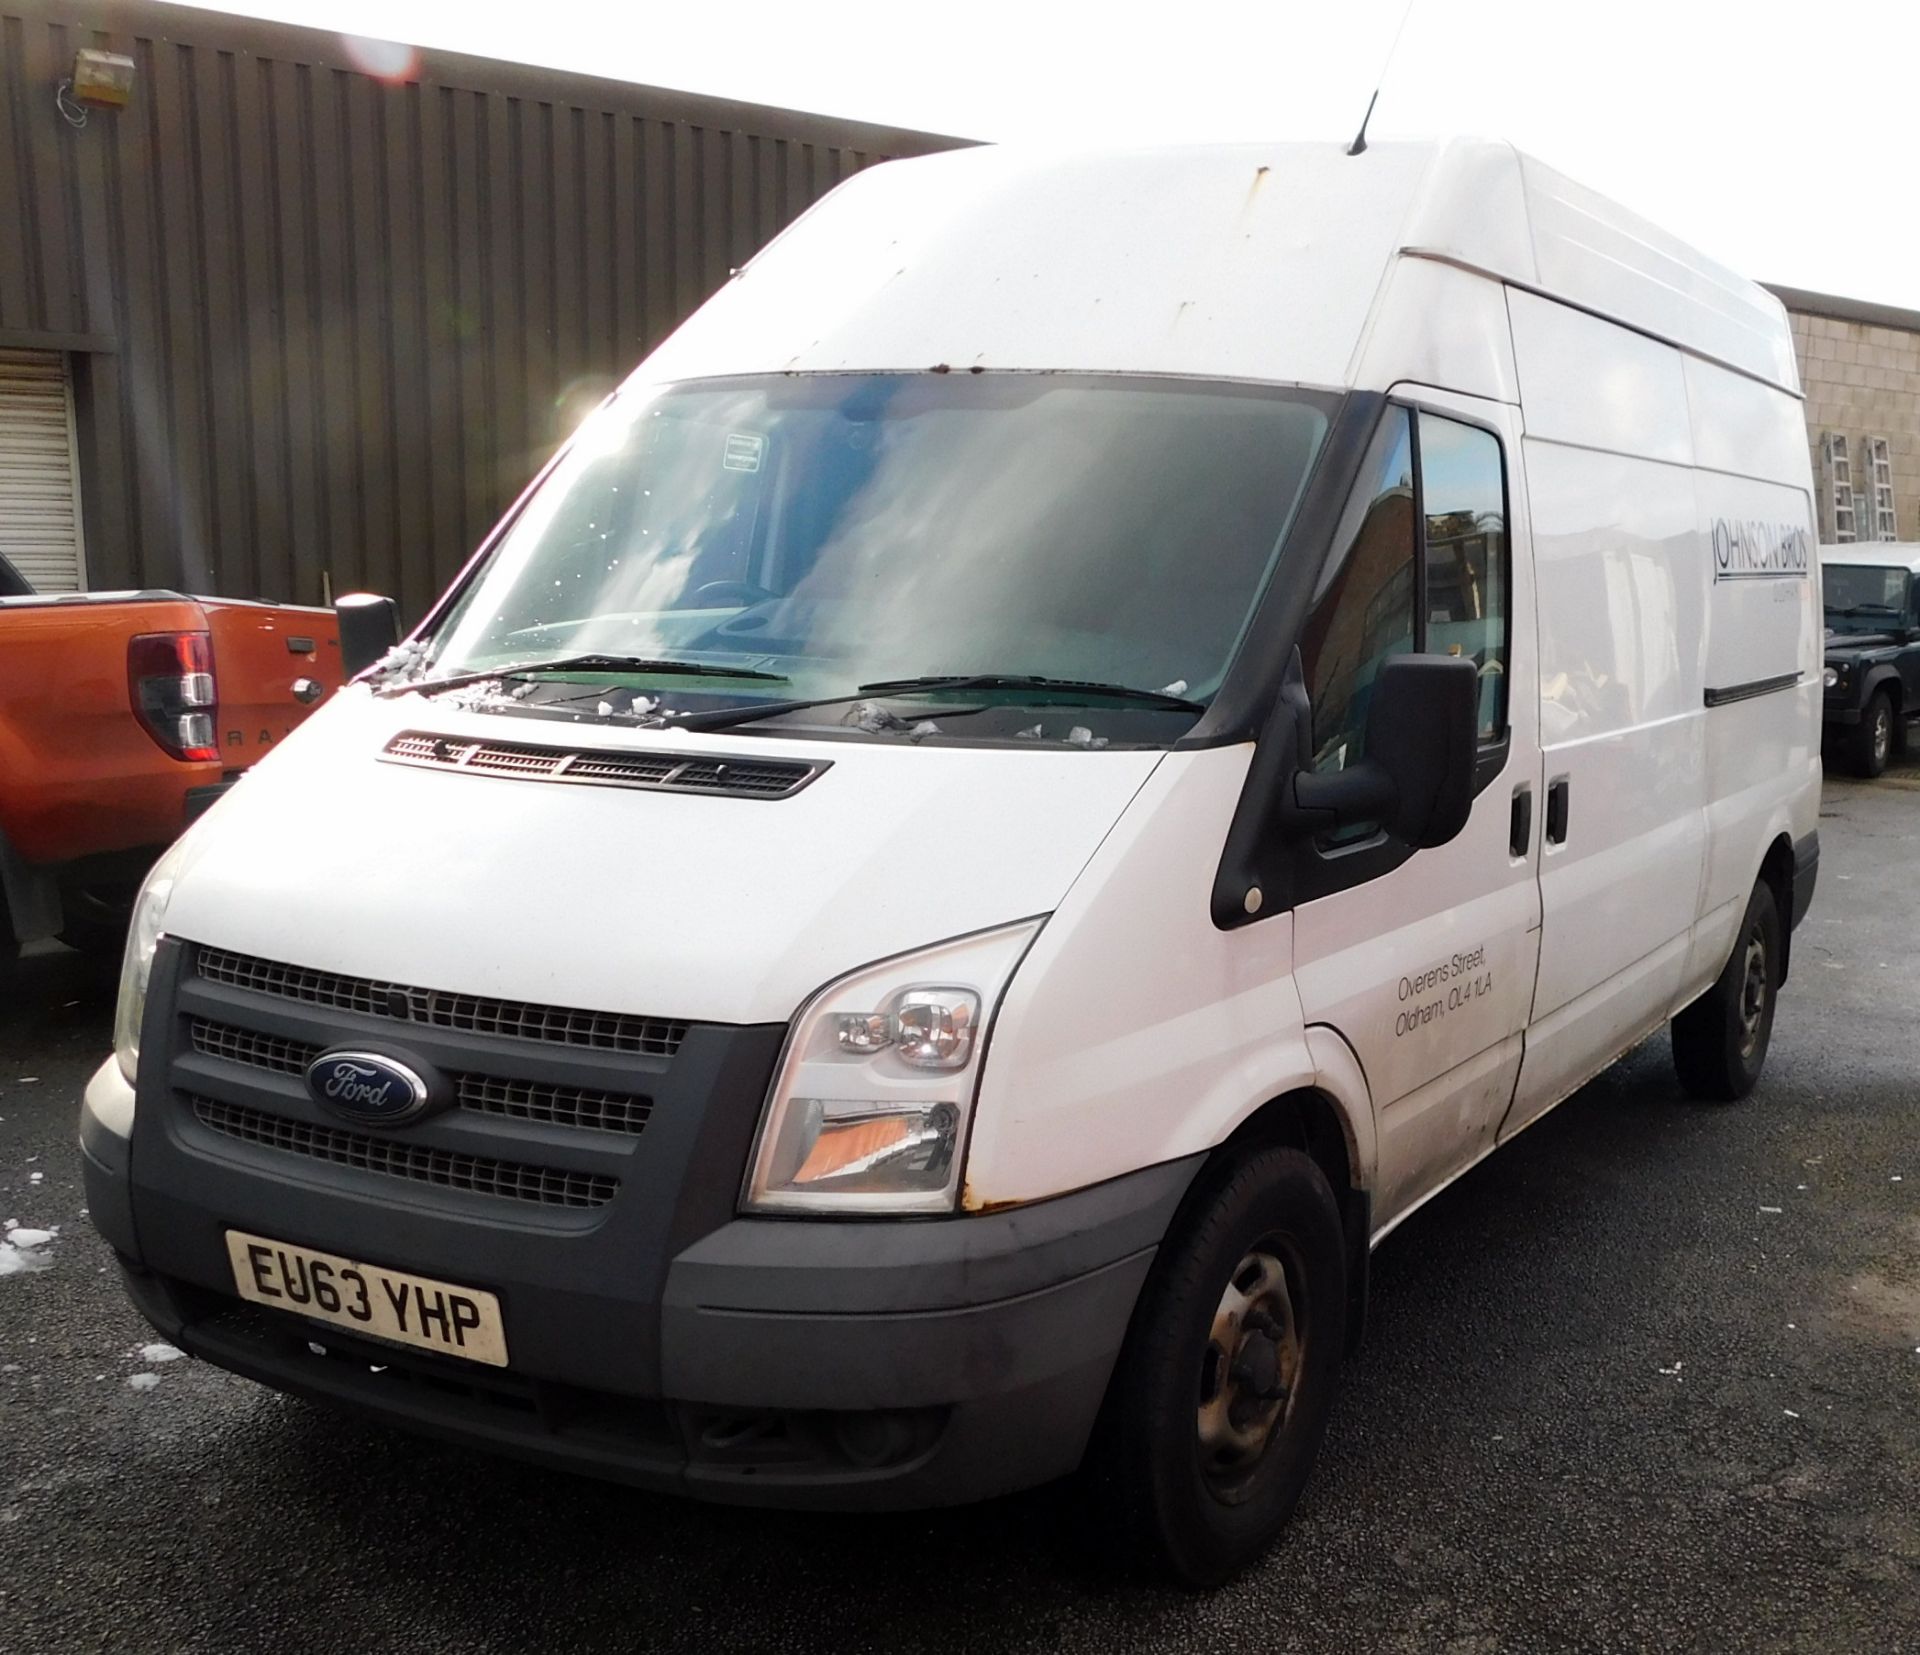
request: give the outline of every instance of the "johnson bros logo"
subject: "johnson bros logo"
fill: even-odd
[[[1711,536],[1716,581],[1749,578],[1802,579],[1810,573],[1811,545],[1807,529],[1796,524],[1719,518],[1713,521]]]

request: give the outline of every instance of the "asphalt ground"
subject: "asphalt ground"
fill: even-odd
[[[1055,1490],[932,1516],[847,1519],[702,1508],[444,1448],[282,1398],[188,1360],[158,1362],[85,1220],[73,1140],[76,1096],[110,1042],[111,990],[60,950],[29,956],[0,1009],[0,1218],[60,1233],[37,1250],[46,1267],[0,1276],[0,1651],[588,1650],[975,1651],[1870,1651],[1920,1649],[1920,772],[1872,785],[1829,782],[1819,897],[1799,935],[1763,1087],[1744,1105],[1711,1108],[1682,1100],[1660,1035],[1421,1211],[1378,1251],[1369,1342],[1350,1364],[1322,1460],[1287,1537],[1260,1567],[1213,1596],[1193,1597],[1118,1573],[1076,1537],[1071,1500]]]

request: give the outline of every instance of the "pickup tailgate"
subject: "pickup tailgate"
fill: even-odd
[[[229,772],[245,768],[267,753],[342,683],[337,624],[332,611],[201,598],[212,636],[218,703],[217,737],[223,768]]]

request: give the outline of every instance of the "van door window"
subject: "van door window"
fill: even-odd
[[[1338,550],[1301,637],[1301,654],[1313,717],[1313,769],[1336,772],[1357,762],[1364,753],[1364,732],[1372,685],[1385,658],[1415,649],[1416,605],[1414,458],[1408,415],[1403,408],[1390,407],[1369,451],[1356,492],[1334,542]]]
[[[1423,412],[1419,416],[1418,465],[1424,537],[1424,651],[1472,659],[1480,673],[1479,734],[1483,745],[1498,742],[1506,729],[1506,683],[1508,636],[1508,586],[1504,477],[1499,440],[1489,431]]]

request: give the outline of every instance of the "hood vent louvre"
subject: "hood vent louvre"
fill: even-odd
[[[770,759],[742,760],[705,755],[687,757],[631,750],[589,750],[524,743],[470,740],[407,730],[391,738],[382,752],[383,761],[420,767],[542,781],[742,798],[781,799],[791,797],[829,767],[828,763]]]

